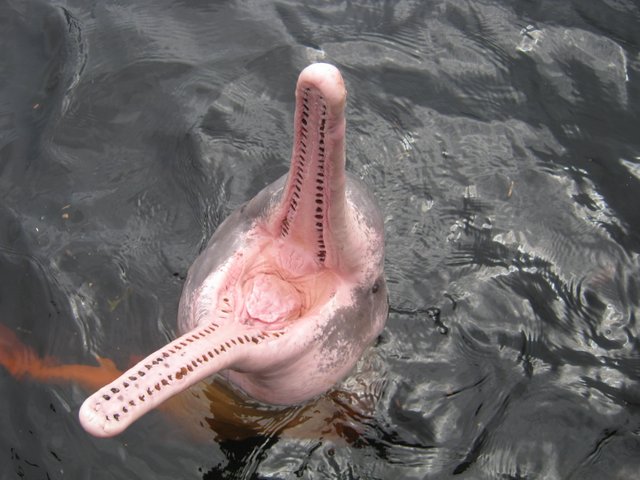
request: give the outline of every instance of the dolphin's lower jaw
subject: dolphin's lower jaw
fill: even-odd
[[[280,337],[283,332],[273,331],[268,332],[257,329],[245,329],[241,332],[231,324],[225,325],[210,323],[185,334],[149,356],[127,371],[116,380],[97,391],[83,403],[79,415],[81,423],[87,432],[100,437],[116,435],[124,430],[133,422],[169,398],[232,364],[239,358],[250,354],[251,350],[266,342]]]
[[[135,421],[174,395],[219,372],[255,400],[274,405],[289,405],[301,403],[328,390],[350,372],[364,350],[379,333],[383,326],[383,321],[353,339],[339,341],[324,334],[323,329],[332,329],[326,318],[332,318],[328,312],[315,312],[314,335],[305,330],[305,325],[294,322],[281,329],[273,329],[273,325],[260,326],[211,323],[193,330],[173,341],[144,359],[113,382],[100,389],[84,402],[79,413],[80,422],[86,431],[97,437],[108,437],[119,434]]]

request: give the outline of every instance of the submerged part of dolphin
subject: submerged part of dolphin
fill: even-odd
[[[289,174],[264,189],[222,223],[190,269],[179,304],[179,327],[185,334],[158,350],[87,399],[78,413],[84,429],[96,436],[116,436],[137,419],[177,393],[220,371],[254,399],[273,404],[295,404],[325,392],[348,374],[364,350],[382,330],[388,314],[387,288],[383,272],[384,253],[383,220],[375,201],[365,186],[345,172],[345,114],[346,91],[339,71],[329,64],[313,64],[302,71],[297,82],[293,150]]]

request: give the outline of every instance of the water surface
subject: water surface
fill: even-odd
[[[225,215],[288,170],[295,82],[298,72],[311,61],[329,61],[341,68],[348,87],[348,168],[372,187],[385,215],[391,311],[387,327],[374,352],[385,365],[376,382],[383,385],[375,410],[343,419],[356,435],[349,444],[318,437],[261,436],[241,442],[189,439],[158,414],[149,415],[116,439],[93,439],[83,432],[75,415],[86,394],[76,385],[46,385],[0,372],[0,479],[229,478],[630,479],[640,470],[640,345],[638,339],[640,220],[640,6],[631,0],[510,2],[506,1],[267,2],[146,0],[133,2],[4,0],[0,6],[0,321],[39,353],[70,363],[93,363],[95,355],[108,356],[124,367],[132,356],[149,353],[174,335],[177,304],[187,268]]]

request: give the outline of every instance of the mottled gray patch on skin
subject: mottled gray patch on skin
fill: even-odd
[[[363,313],[359,312],[357,307],[345,307],[338,310],[326,329],[321,335],[322,348],[320,361],[318,367],[321,372],[327,372],[336,369],[343,359],[352,356],[354,351],[362,342],[356,338],[362,319]],[[338,349],[339,353],[335,353]]]
[[[371,290],[374,285],[356,288],[354,292],[354,301],[352,306],[339,308],[325,330],[318,335],[318,340],[322,343],[321,356],[319,363],[319,371],[324,372],[333,371],[349,358],[357,357],[376,338],[370,334],[378,329],[373,328],[375,324],[380,322],[382,317],[386,318],[388,310],[388,293],[384,276],[381,275],[376,281],[378,289],[375,293]]]

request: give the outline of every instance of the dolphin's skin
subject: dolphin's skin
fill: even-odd
[[[183,335],[151,355],[85,400],[79,412],[80,422],[89,433],[102,437],[117,435],[137,419],[177,393],[218,372],[255,399],[270,404],[296,404],[325,392],[349,373],[365,349],[382,332],[388,313],[388,295],[383,271],[384,255],[383,219],[373,198],[365,186],[345,172],[345,113],[346,91],[339,70],[328,64],[313,64],[302,71],[297,82],[293,153],[288,174],[259,192],[254,198],[230,215],[219,227],[204,250],[190,268],[180,302],[178,322]]]

